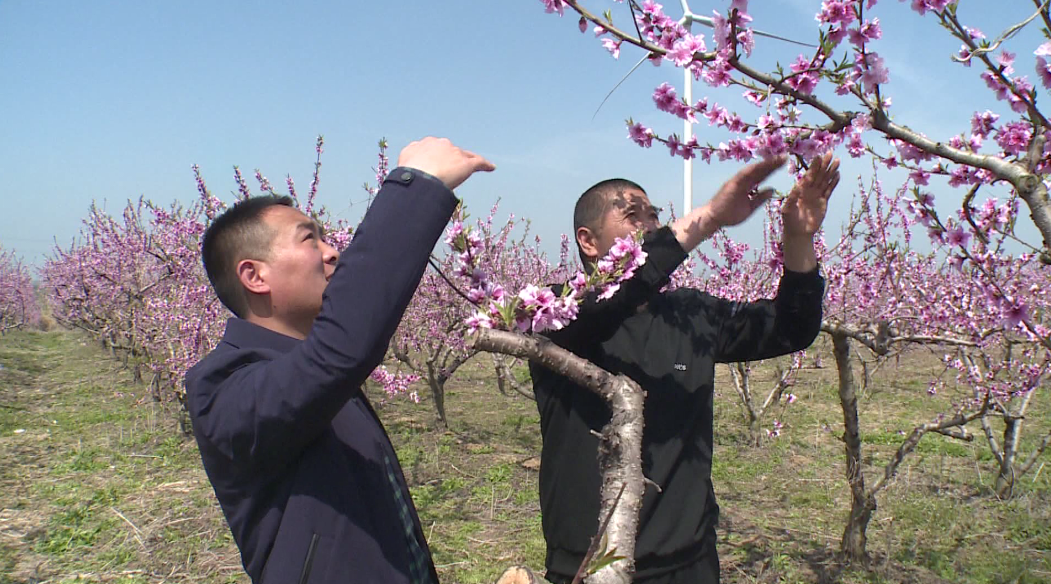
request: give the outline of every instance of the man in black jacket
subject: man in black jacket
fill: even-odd
[[[392,444],[359,386],[383,358],[390,339],[423,274],[430,253],[458,202],[451,191],[476,171],[493,171],[493,164],[442,139],[428,138],[406,146],[343,254],[324,242],[317,224],[293,207],[288,197],[259,197],[242,201],[216,219],[204,234],[202,254],[207,274],[221,301],[234,313],[218,346],[186,374],[187,404],[203,462],[252,581],[265,584],[372,583],[437,584],[436,572]]]
[[[729,180],[709,202],[668,226],[659,227],[656,211],[639,185],[622,179],[602,181],[583,194],[577,204],[574,217],[576,242],[585,265],[605,255],[616,239],[643,229],[647,262],[606,302],[584,299],[578,319],[562,330],[549,333],[551,340],[615,374],[626,374],[646,390],[642,461],[644,475],[658,486],[648,486],[642,502],[637,542],[635,583],[702,584],[719,582],[719,564],[715,545],[718,511],[711,482],[714,363],[761,360],[807,348],[819,332],[824,283],[818,271],[813,239],[825,216],[827,200],[839,180],[838,163],[830,154],[816,158],[805,176],[793,188],[782,208],[784,273],[775,299],[739,304],[687,289],[659,293],[689,252],[719,229],[741,223],[772,196],[772,189],[757,190],[761,182],[785,162],[779,158],[751,164]],[[600,481],[596,434],[611,418],[604,400],[544,367],[530,365],[543,436],[540,478],[540,498],[547,549],[547,578],[556,584],[571,582],[598,527]]]

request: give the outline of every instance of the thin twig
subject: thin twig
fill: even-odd
[[[111,506],[110,508],[113,512],[130,526],[134,531],[133,535],[143,549],[146,549],[146,546],[140,536],[142,533],[140,529],[136,526],[124,515],[118,510],[114,507]]]
[[[956,62],[963,63],[968,63],[973,57],[982,55],[995,51],[1004,41],[1008,40],[1037,17],[1042,15],[1047,8],[1049,2],[1046,0],[1043,4],[1038,6],[1036,12],[1025,20],[1007,28],[989,47],[978,47],[968,53],[968,57],[960,57],[957,55],[951,55],[951,59]]]
[[[428,260],[430,265],[449,286],[459,295],[471,304],[476,305],[478,304],[473,301],[455,284],[448,278],[437,264],[433,255],[431,255]]]

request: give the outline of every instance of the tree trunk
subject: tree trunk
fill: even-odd
[[[752,446],[757,447],[762,446],[762,429],[761,420],[749,411],[750,418],[749,421],[749,435]]]
[[[1015,464],[1019,454],[1020,438],[1022,433],[1023,425],[1028,406],[1036,389],[1034,388],[1021,398],[1015,397],[1002,410],[1005,427],[1003,438],[1003,448],[1001,456],[996,457],[999,464],[999,470],[994,487],[997,496],[1003,499],[1012,498],[1014,485],[1025,471]],[[995,445],[995,440],[990,443]]]
[[[845,445],[846,465],[846,474],[851,491],[851,512],[842,537],[841,551],[850,560],[867,561],[867,539],[866,530],[876,503],[865,496],[864,478],[861,459],[861,445],[855,384],[850,363],[850,339],[843,334],[833,334],[833,344],[839,379],[839,395],[844,418],[844,429],[843,440]]]
[[[513,372],[504,360],[503,357],[496,353],[491,353],[497,378],[498,389],[502,395],[511,396],[513,391],[525,397],[535,401],[536,397],[533,393],[525,389],[516,379]]]
[[[1021,420],[1008,415],[1004,417],[1005,422],[1004,439],[1004,449],[994,487],[998,497],[1005,499],[1011,497],[1015,480],[1014,469],[1014,463],[1016,452],[1012,446],[1016,443],[1020,428]]]
[[[752,445],[756,447],[762,445],[762,429],[761,424],[762,412],[757,412],[752,399],[750,381],[750,369],[747,363],[741,362],[728,364],[730,373],[743,408],[748,419],[749,437]]]
[[[427,376],[428,384],[431,390],[436,416],[436,423],[442,429],[448,429],[449,427],[446,414],[444,398],[445,398],[444,391],[445,378],[437,370],[432,362],[427,362]]]

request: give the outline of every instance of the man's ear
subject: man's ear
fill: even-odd
[[[599,258],[598,247],[598,241],[597,236],[589,227],[581,226],[576,231],[576,241],[581,252],[586,256],[590,258],[594,261]]]
[[[268,280],[268,265],[264,262],[258,260],[246,259],[239,262],[237,266],[237,275],[242,285],[247,291],[257,294],[268,294],[270,291]]]

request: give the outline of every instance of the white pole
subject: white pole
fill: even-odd
[[[684,171],[683,175],[684,187],[684,207],[682,213],[684,215],[692,209],[692,188],[693,186],[692,159],[684,159]],[[688,67],[684,71],[684,98],[688,105],[692,103],[692,76]],[[684,143],[689,142],[692,137],[692,123],[688,120],[684,120],[684,126],[683,137]]]
[[[682,163],[682,215],[685,216],[694,206],[694,161],[686,158]],[[686,105],[694,104],[694,81],[689,73],[689,67],[683,67],[682,72],[682,99],[686,100]],[[682,7],[682,24],[686,29],[686,33],[691,32],[694,23],[693,14],[685,0],[680,0]],[[682,143],[687,144],[694,134],[694,125],[687,120],[682,120]]]
[[[690,8],[687,0],[679,0],[684,14],[679,22],[685,28],[687,32],[691,32],[692,24],[695,22],[714,29],[714,19],[694,14]],[[684,199],[684,205],[683,214],[688,213],[692,208],[693,169],[692,160],[686,159],[684,163],[683,179]],[[693,79],[689,68],[684,68],[684,83],[683,96],[688,106],[693,102],[692,89]],[[813,47],[813,45],[789,39],[761,31],[753,31],[756,35],[767,37],[803,46]],[[684,121],[683,142],[688,142],[693,137],[692,124],[688,121]]]

